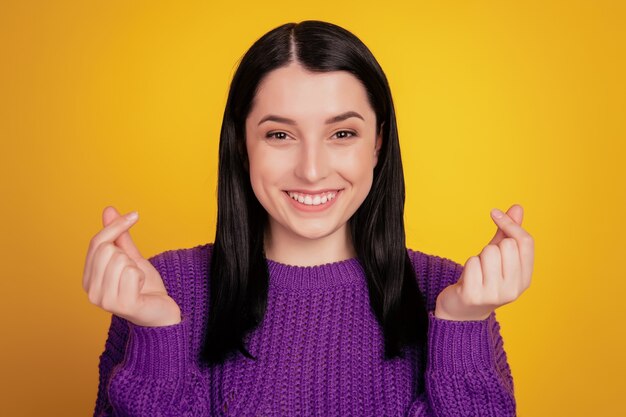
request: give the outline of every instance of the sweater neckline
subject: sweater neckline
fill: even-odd
[[[341,286],[364,281],[364,270],[357,256],[346,259],[317,265],[307,266],[302,266],[286,264],[266,258],[270,279],[270,283],[283,288],[296,289],[317,289]]]

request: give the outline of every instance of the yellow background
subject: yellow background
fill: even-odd
[[[370,47],[388,76],[395,101],[407,181],[406,221],[409,247],[461,261],[479,252],[496,231],[488,211],[518,203],[525,208],[524,226],[536,239],[536,260],[532,286],[518,301],[497,310],[514,376],[519,416],[617,416],[625,386],[625,301],[626,208],[625,127],[625,7],[621,1],[450,1],[432,2],[356,1],[170,2],[2,1],[0,7],[1,269],[0,402],[3,416],[91,415],[97,390],[98,357],[103,348],[110,316],[89,303],[80,283],[88,241],[101,227],[101,210],[110,203],[124,212],[137,209],[141,218],[131,231],[145,257],[167,249],[190,247],[214,239],[217,143],[227,89],[238,59],[259,36],[281,23],[311,19],[329,20],[352,31]]]

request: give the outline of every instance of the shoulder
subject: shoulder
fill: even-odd
[[[428,310],[434,310],[437,297],[441,291],[448,286],[457,282],[463,270],[464,266],[452,259],[432,254],[425,253],[418,250],[407,248],[407,252],[415,273],[419,288],[426,300]]]
[[[210,271],[210,261],[213,247],[213,243],[205,243],[191,247],[165,250],[148,258],[148,260],[155,268],[159,272],[169,296],[177,302],[182,311],[188,311],[194,308],[198,302],[203,301],[205,289],[207,288]]]

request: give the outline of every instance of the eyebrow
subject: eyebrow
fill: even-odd
[[[364,121],[364,118],[358,113],[354,111],[348,111],[341,114],[332,117],[326,120],[325,123],[328,124],[336,123],[347,119],[353,117],[357,117]],[[295,125],[296,123],[294,120],[287,118],[275,115],[268,115],[261,119],[258,126],[267,121],[273,121],[286,124]]]

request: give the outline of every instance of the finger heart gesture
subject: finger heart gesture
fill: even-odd
[[[462,273],[458,281],[444,289],[439,295],[436,302],[435,316],[443,319],[460,321],[471,320],[485,320],[496,308],[516,300],[530,285],[534,259],[534,241],[531,235],[521,227],[524,209],[519,205],[512,205],[506,214],[496,209],[492,210],[491,217],[498,227],[496,234],[477,256],[470,257],[466,262]]]
[[[129,229],[137,222],[138,216],[123,216],[113,207],[105,207],[102,217],[104,227],[91,239],[88,249],[83,274],[83,288],[88,295],[89,301],[106,311],[124,318],[137,325],[153,327],[177,324],[182,320],[179,306],[169,295],[165,287],[161,276],[149,260],[144,258],[130,236]]]

